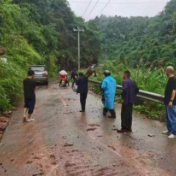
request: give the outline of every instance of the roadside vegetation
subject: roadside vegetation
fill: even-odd
[[[110,70],[112,75],[116,80],[118,85],[122,85],[123,80],[122,75],[125,70],[129,70],[131,73],[131,79],[135,80],[140,89],[141,90],[145,90],[163,95],[167,81],[167,78],[165,74],[165,68],[147,68],[146,65],[140,65],[140,62],[138,68],[132,68],[127,65],[120,63],[122,64],[117,64],[117,62],[115,61],[109,61],[105,63],[97,70],[97,77],[92,77],[93,80],[96,80],[101,82],[104,78],[104,73],[103,75],[104,70]],[[164,105],[149,101],[140,99],[141,100],[138,100],[135,106],[135,108],[138,112],[146,114],[149,118],[156,119],[163,121],[165,120],[165,110]],[[117,90],[117,102],[121,103],[121,98],[120,94],[121,92]],[[94,85],[94,90],[96,93],[100,93],[101,91],[99,87],[95,86]]]
[[[164,70],[167,65],[173,65],[176,69],[176,0],[171,0],[166,6],[161,13],[156,16],[151,18],[147,17],[132,17],[128,18],[119,16],[109,17],[103,15],[92,20],[88,22],[90,27],[95,29],[99,33],[100,39],[101,54],[100,56],[99,63],[103,65],[101,72],[108,69],[110,70],[120,86],[122,82],[122,75],[124,70],[130,70],[132,74],[132,78],[136,81],[140,88],[140,89],[153,92],[158,93],[163,95],[167,80]],[[149,118],[164,120],[165,118],[164,106],[159,104],[148,101],[143,100],[138,102],[138,105],[135,107],[139,112],[147,114]],[[96,79],[100,81],[103,80],[103,75],[99,75]],[[99,87],[94,90],[99,91]]]
[[[77,26],[86,30],[86,32],[81,34],[83,44],[82,46],[84,61],[83,66],[89,65],[93,62],[97,63],[97,59],[99,54],[99,47],[96,47],[98,39],[96,32],[90,29],[87,24],[84,23],[83,19],[76,17],[65,0],[7,0],[9,1],[0,0],[0,58],[7,58],[8,63],[5,63],[0,60],[0,113],[11,108],[19,97],[22,95],[22,81],[27,75],[27,71],[32,64],[43,64],[47,65],[50,77],[54,77],[61,67],[72,68],[76,66],[77,52],[77,33],[73,32],[73,28],[77,28]]]
[[[92,20],[88,22],[90,27],[94,29],[99,33],[100,37],[101,54],[100,58],[101,61],[106,60],[115,60],[119,63],[128,63],[128,66],[132,67],[137,67],[140,61],[148,67],[155,66],[159,68],[164,66],[167,64],[172,64],[176,67],[176,0],[171,0],[166,6],[161,13],[154,17],[132,17],[128,18],[119,16],[109,17],[103,15]]]
[[[171,0],[162,12],[156,16],[151,18],[147,17],[132,17],[128,18],[119,16],[111,17],[102,16],[86,22],[81,18],[76,16],[71,10],[69,4],[66,0],[7,0],[9,1],[0,0],[0,58],[8,58],[8,63],[0,62],[0,112],[10,108],[22,94],[22,80],[26,77],[26,73],[30,65],[35,64],[44,64],[48,66],[50,77],[55,76],[60,67],[70,70],[77,66],[77,32],[73,32],[73,28],[86,29],[81,34],[81,66],[85,68],[90,65],[99,63],[102,64],[101,71],[109,69],[119,84],[122,84],[122,74],[124,70],[130,70],[133,78],[137,83],[141,89],[161,94],[164,94],[164,90],[167,80],[163,69],[168,65],[176,66],[176,0]],[[164,109],[163,105],[141,100],[136,107],[139,112],[146,113],[149,118],[164,120]],[[100,81],[103,80],[103,75],[100,73],[96,79]]]

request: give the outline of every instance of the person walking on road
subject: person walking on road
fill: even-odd
[[[103,114],[105,117],[107,113],[109,110],[111,114],[112,115],[108,117],[111,118],[116,118],[116,114],[114,108],[114,104],[116,89],[117,86],[116,81],[111,75],[110,71],[108,70],[107,70],[104,72],[105,78],[102,83],[101,88],[103,90],[104,100],[104,105]]]
[[[167,126],[167,130],[162,132],[165,134],[169,135],[168,138],[171,139],[176,138],[176,79],[174,75],[174,68],[172,66],[168,66],[166,69],[166,75],[167,75],[169,79],[166,86],[165,91],[164,102],[166,109],[166,114]]]
[[[88,70],[86,74],[85,75],[81,72],[80,74],[79,72],[79,77],[76,83],[78,87],[77,88],[77,93],[80,93],[80,98],[81,108],[80,112],[85,112],[86,101],[88,92],[88,77],[91,76],[92,72],[91,70]]]
[[[34,71],[33,70],[29,70],[28,73],[28,77],[23,81],[24,97],[24,103],[25,101],[24,110],[23,121],[25,122],[29,122],[34,120],[35,119],[31,119],[31,115],[33,114],[34,109],[36,100],[35,91],[35,87],[36,85],[34,80],[33,79],[35,75]]]
[[[73,80],[72,87],[73,87],[76,82],[78,78],[78,74],[76,70],[77,69],[73,69],[72,73],[71,74],[71,79]]]
[[[136,96],[139,91],[139,89],[136,84],[135,81],[131,80],[130,77],[131,75],[129,71],[125,71],[123,75],[123,79],[124,79],[122,87],[123,90],[122,95],[122,100],[121,117],[121,129],[116,131],[119,132],[132,132],[132,120],[133,104],[134,104],[136,100]]]

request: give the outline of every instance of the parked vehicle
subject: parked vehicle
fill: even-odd
[[[43,83],[47,85],[48,85],[48,71],[45,65],[33,65],[29,68],[35,72],[35,75],[34,80],[37,82]]]

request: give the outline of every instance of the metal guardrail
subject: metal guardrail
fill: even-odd
[[[164,103],[164,96],[159,94],[154,93],[142,90],[139,90],[139,94],[138,92],[137,97],[147,100],[148,100],[162,104]],[[95,85],[100,86],[101,84],[101,82],[97,81],[89,80],[89,82]],[[117,89],[121,91],[122,91],[122,86],[119,86],[118,84]]]

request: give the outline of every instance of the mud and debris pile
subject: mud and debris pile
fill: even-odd
[[[12,111],[6,111],[1,114],[3,115],[0,115],[0,142],[2,138],[6,128],[7,128],[8,124],[9,124],[10,118],[12,114]]]

